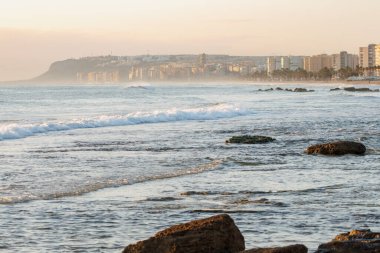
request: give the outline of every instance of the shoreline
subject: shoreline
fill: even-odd
[[[309,80],[280,81],[276,80],[273,81],[269,80],[263,80],[257,81],[253,80],[225,79],[219,80],[179,80],[157,81],[132,81],[113,83],[81,83],[66,81],[39,82],[26,80],[16,81],[0,81],[0,86],[15,85],[28,85],[32,86],[37,85],[46,86],[69,85],[77,86],[76,85],[90,86],[99,85],[97,86],[130,85],[135,85],[166,84],[171,85],[176,84],[180,85],[184,84],[188,85],[211,84],[217,85],[218,84],[222,85],[231,84],[264,85],[322,85],[320,84],[327,85],[367,85],[376,86],[380,85],[380,81],[351,81],[331,80],[327,81]]]

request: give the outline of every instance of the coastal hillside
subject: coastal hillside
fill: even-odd
[[[265,57],[247,56],[209,55],[188,55],[149,55],[127,56],[105,56],[85,57],[77,59],[68,59],[52,63],[47,71],[41,75],[30,80],[32,82],[53,82],[64,83],[68,82],[85,83],[111,83],[127,81],[150,80],[186,80],[210,78],[243,75],[247,75],[250,69],[259,66],[264,69],[265,65]]]
[[[41,75],[31,80],[35,82],[75,82],[77,79],[77,73],[80,72],[103,71],[108,71],[116,69],[120,66],[119,62],[118,57],[114,56],[104,56],[100,57],[88,57],[77,59],[68,59],[52,63],[47,71]]]

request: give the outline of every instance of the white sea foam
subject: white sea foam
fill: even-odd
[[[20,124],[14,123],[10,124],[0,125],[0,140],[17,139],[24,138],[38,134],[59,131],[64,131],[77,129],[94,128],[131,125],[168,122],[195,120],[212,120],[224,118],[230,118],[250,114],[249,110],[243,109],[236,105],[224,104],[218,104],[210,106],[198,108],[184,109],[176,109],[176,108],[164,111],[140,112],[135,112],[123,115],[104,115],[96,117],[76,119],[65,121],[47,122],[27,124]]]
[[[59,190],[52,192],[29,193],[25,193],[20,195],[14,195],[14,191],[10,196],[0,196],[0,205],[5,204],[18,203],[42,199],[46,200],[74,196],[78,196],[95,191],[106,188],[128,185],[145,182],[172,178],[179,177],[187,175],[199,174],[208,171],[218,169],[224,160],[222,159],[216,159],[208,163],[198,165],[200,166],[189,168],[185,168],[172,172],[165,173],[160,175],[149,175],[132,180],[129,180],[125,178],[117,179],[112,179],[88,183],[84,184],[80,184],[74,188],[70,190]]]

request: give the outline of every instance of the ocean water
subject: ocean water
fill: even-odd
[[[170,225],[227,212],[235,221],[246,239],[246,248],[304,243],[312,251],[321,243],[330,240],[337,234],[356,228],[380,230],[380,93],[364,93],[329,90],[340,85],[287,85],[283,88],[305,87],[316,92],[296,93],[281,91],[258,92],[276,85],[214,83],[210,84],[61,85],[0,85],[0,252],[120,252],[126,245],[149,237]],[[349,155],[337,157],[306,155],[303,151],[311,144],[343,139],[363,142],[367,148],[366,156]],[[253,145],[224,144],[226,139],[241,134],[266,135],[277,139],[273,143]]]

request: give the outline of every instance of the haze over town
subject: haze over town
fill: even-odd
[[[19,0],[3,2],[0,11],[0,81],[32,78],[46,71],[53,61],[99,55],[186,54],[200,54],[198,53],[250,56],[331,54],[343,51],[358,54],[359,47],[374,43],[379,43],[378,28],[375,24],[380,23],[380,17],[376,14],[380,7],[380,2],[376,0],[328,0],[314,1],[294,0],[290,1],[274,0],[247,0],[229,1],[221,0],[199,1],[177,1],[171,0],[155,1],[151,0],[131,1],[112,0],[108,1],[70,0],[60,2],[44,0]]]

